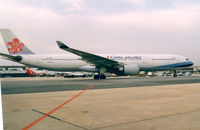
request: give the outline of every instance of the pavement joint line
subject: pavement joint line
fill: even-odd
[[[118,126],[129,124],[134,124],[139,122],[148,121],[161,118],[173,117],[174,116],[182,115],[186,114],[200,111],[200,108],[192,111],[191,111],[180,113],[168,115],[159,116],[157,117],[149,118],[141,120],[131,122],[127,122],[113,125],[101,127],[89,129],[87,130],[96,130],[100,129],[113,127]]]
[[[37,119],[23,128],[22,129],[22,130],[26,130],[30,128],[45,118],[49,115],[53,113],[60,108],[66,104],[70,102],[82,94],[89,89],[95,86],[93,85],[91,85],[85,89],[71,98],[70,99],[66,101],[62,104],[58,106],[49,112],[45,115],[44,115],[41,117]]]
[[[27,108],[27,106],[23,104],[14,102],[14,101],[7,99],[3,99],[8,101],[5,102],[8,102],[19,105],[23,107]]]
[[[70,122],[68,122],[66,121],[51,115],[49,115],[47,116],[57,120],[61,121],[73,126],[78,127],[85,130],[89,130],[88,129],[83,127]],[[47,114],[45,113],[44,113],[35,109],[32,109],[32,111],[45,115]]]

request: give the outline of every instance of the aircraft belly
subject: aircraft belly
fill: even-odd
[[[69,70],[70,71],[79,70],[80,67],[87,65],[87,63],[84,63],[86,62],[75,60],[77,61],[67,61],[59,62],[55,62],[54,67],[51,67],[59,70]]]
[[[35,67],[49,70],[62,71],[78,71],[80,67],[87,65],[88,65],[87,63],[80,60],[74,60],[76,59],[72,60],[43,60],[40,58],[39,60],[37,57],[31,56],[27,56],[22,58],[24,59],[20,62],[26,65],[30,65]]]

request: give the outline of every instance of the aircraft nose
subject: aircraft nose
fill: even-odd
[[[188,66],[191,66],[195,64],[191,61],[189,61],[187,62]]]

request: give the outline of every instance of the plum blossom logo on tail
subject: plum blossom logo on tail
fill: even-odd
[[[7,43],[8,48],[8,52],[9,51],[13,53],[17,53],[21,52],[23,47],[24,47],[24,44],[23,43],[18,40],[20,39],[14,38],[13,40]]]

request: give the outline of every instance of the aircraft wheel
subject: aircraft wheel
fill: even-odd
[[[177,74],[173,74],[173,77],[177,77]]]
[[[94,79],[96,80],[100,78],[100,76],[98,75],[94,75]]]
[[[106,76],[104,75],[100,75],[100,79],[106,79]]]

